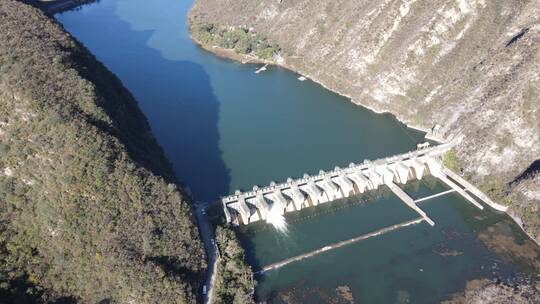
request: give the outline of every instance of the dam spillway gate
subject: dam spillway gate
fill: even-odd
[[[409,207],[416,211],[429,225],[435,225],[427,214],[417,206],[415,201],[406,194],[397,184],[404,184],[413,179],[421,180],[423,176],[430,174],[438,178],[459,193],[478,208],[483,209],[483,205],[480,204],[447,176],[448,169],[443,166],[442,159],[443,155],[453,146],[449,143],[431,147],[422,147],[414,151],[371,161],[367,160],[360,164],[351,163],[347,168],[336,168],[330,171],[321,171],[316,175],[311,176],[306,174],[301,178],[296,179],[288,178],[286,182],[280,183],[272,182],[269,186],[263,187],[254,186],[251,191],[242,192],[237,190],[235,194],[222,198],[223,209],[227,221],[235,225],[247,224],[266,219],[271,209],[276,208],[280,214],[297,211],[375,189],[385,184]]]

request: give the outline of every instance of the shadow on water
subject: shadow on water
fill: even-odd
[[[162,68],[168,70],[166,75],[173,76],[170,81],[172,85],[163,88],[161,100],[145,105],[145,112],[149,118],[151,126],[159,141],[165,148],[166,155],[173,162],[174,170],[177,174],[178,178],[186,182],[187,187],[193,192],[195,199],[199,200],[210,201],[228,193],[230,181],[230,171],[226,168],[219,145],[220,137],[218,127],[219,103],[213,93],[208,76],[200,65],[187,61],[167,61]]]
[[[111,18],[110,14],[115,12],[99,7],[93,7],[86,12],[94,18],[79,18],[70,11],[56,16],[72,34],[77,37],[117,76],[132,93],[149,121],[152,132],[164,150],[166,157],[172,162],[177,179],[191,191],[196,200],[212,201],[227,193],[231,179],[229,170],[223,161],[218,126],[220,103],[213,91],[209,75],[201,65],[192,61],[167,59],[159,50],[151,49],[148,44],[155,30],[135,30],[126,22],[117,17]],[[108,32],[96,31],[95,19],[100,20],[100,27],[116,29]]]

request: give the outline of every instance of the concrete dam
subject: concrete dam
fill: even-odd
[[[480,209],[484,208],[462,188],[449,178],[447,174],[449,170],[442,165],[442,157],[452,146],[451,142],[432,147],[428,145],[419,145],[418,150],[372,161],[366,160],[361,164],[352,163],[346,168],[336,168],[328,172],[320,171],[318,175],[310,176],[306,173],[302,178],[296,179],[288,178],[286,182],[278,183],[272,182],[269,186],[263,187],[254,186],[251,191],[242,192],[238,190],[232,195],[222,198],[223,208],[227,221],[235,225],[247,224],[261,220],[265,220],[272,208],[278,208],[280,214],[296,211],[368,191],[375,190],[384,184],[409,207],[415,211],[430,225],[435,225],[427,214],[417,206],[415,201],[406,194],[397,184],[404,184],[413,179],[421,180],[424,175],[430,174],[438,178],[463,196],[470,202]]]

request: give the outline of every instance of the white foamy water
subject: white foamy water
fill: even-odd
[[[284,216],[280,213],[279,209],[277,208],[272,207],[269,212],[266,219],[267,223],[268,223],[274,226],[274,228],[280,232],[286,233],[288,230],[288,226]]]

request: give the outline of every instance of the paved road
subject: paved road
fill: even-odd
[[[203,303],[213,303],[212,296],[213,287],[215,279],[215,271],[218,261],[216,247],[212,242],[214,235],[213,228],[207,216],[203,211],[208,208],[208,204],[199,202],[195,204],[195,213],[197,220],[199,228],[200,233],[203,240],[204,245],[207,256],[207,261],[208,265],[207,276],[205,282],[207,289],[206,295],[203,295]]]

